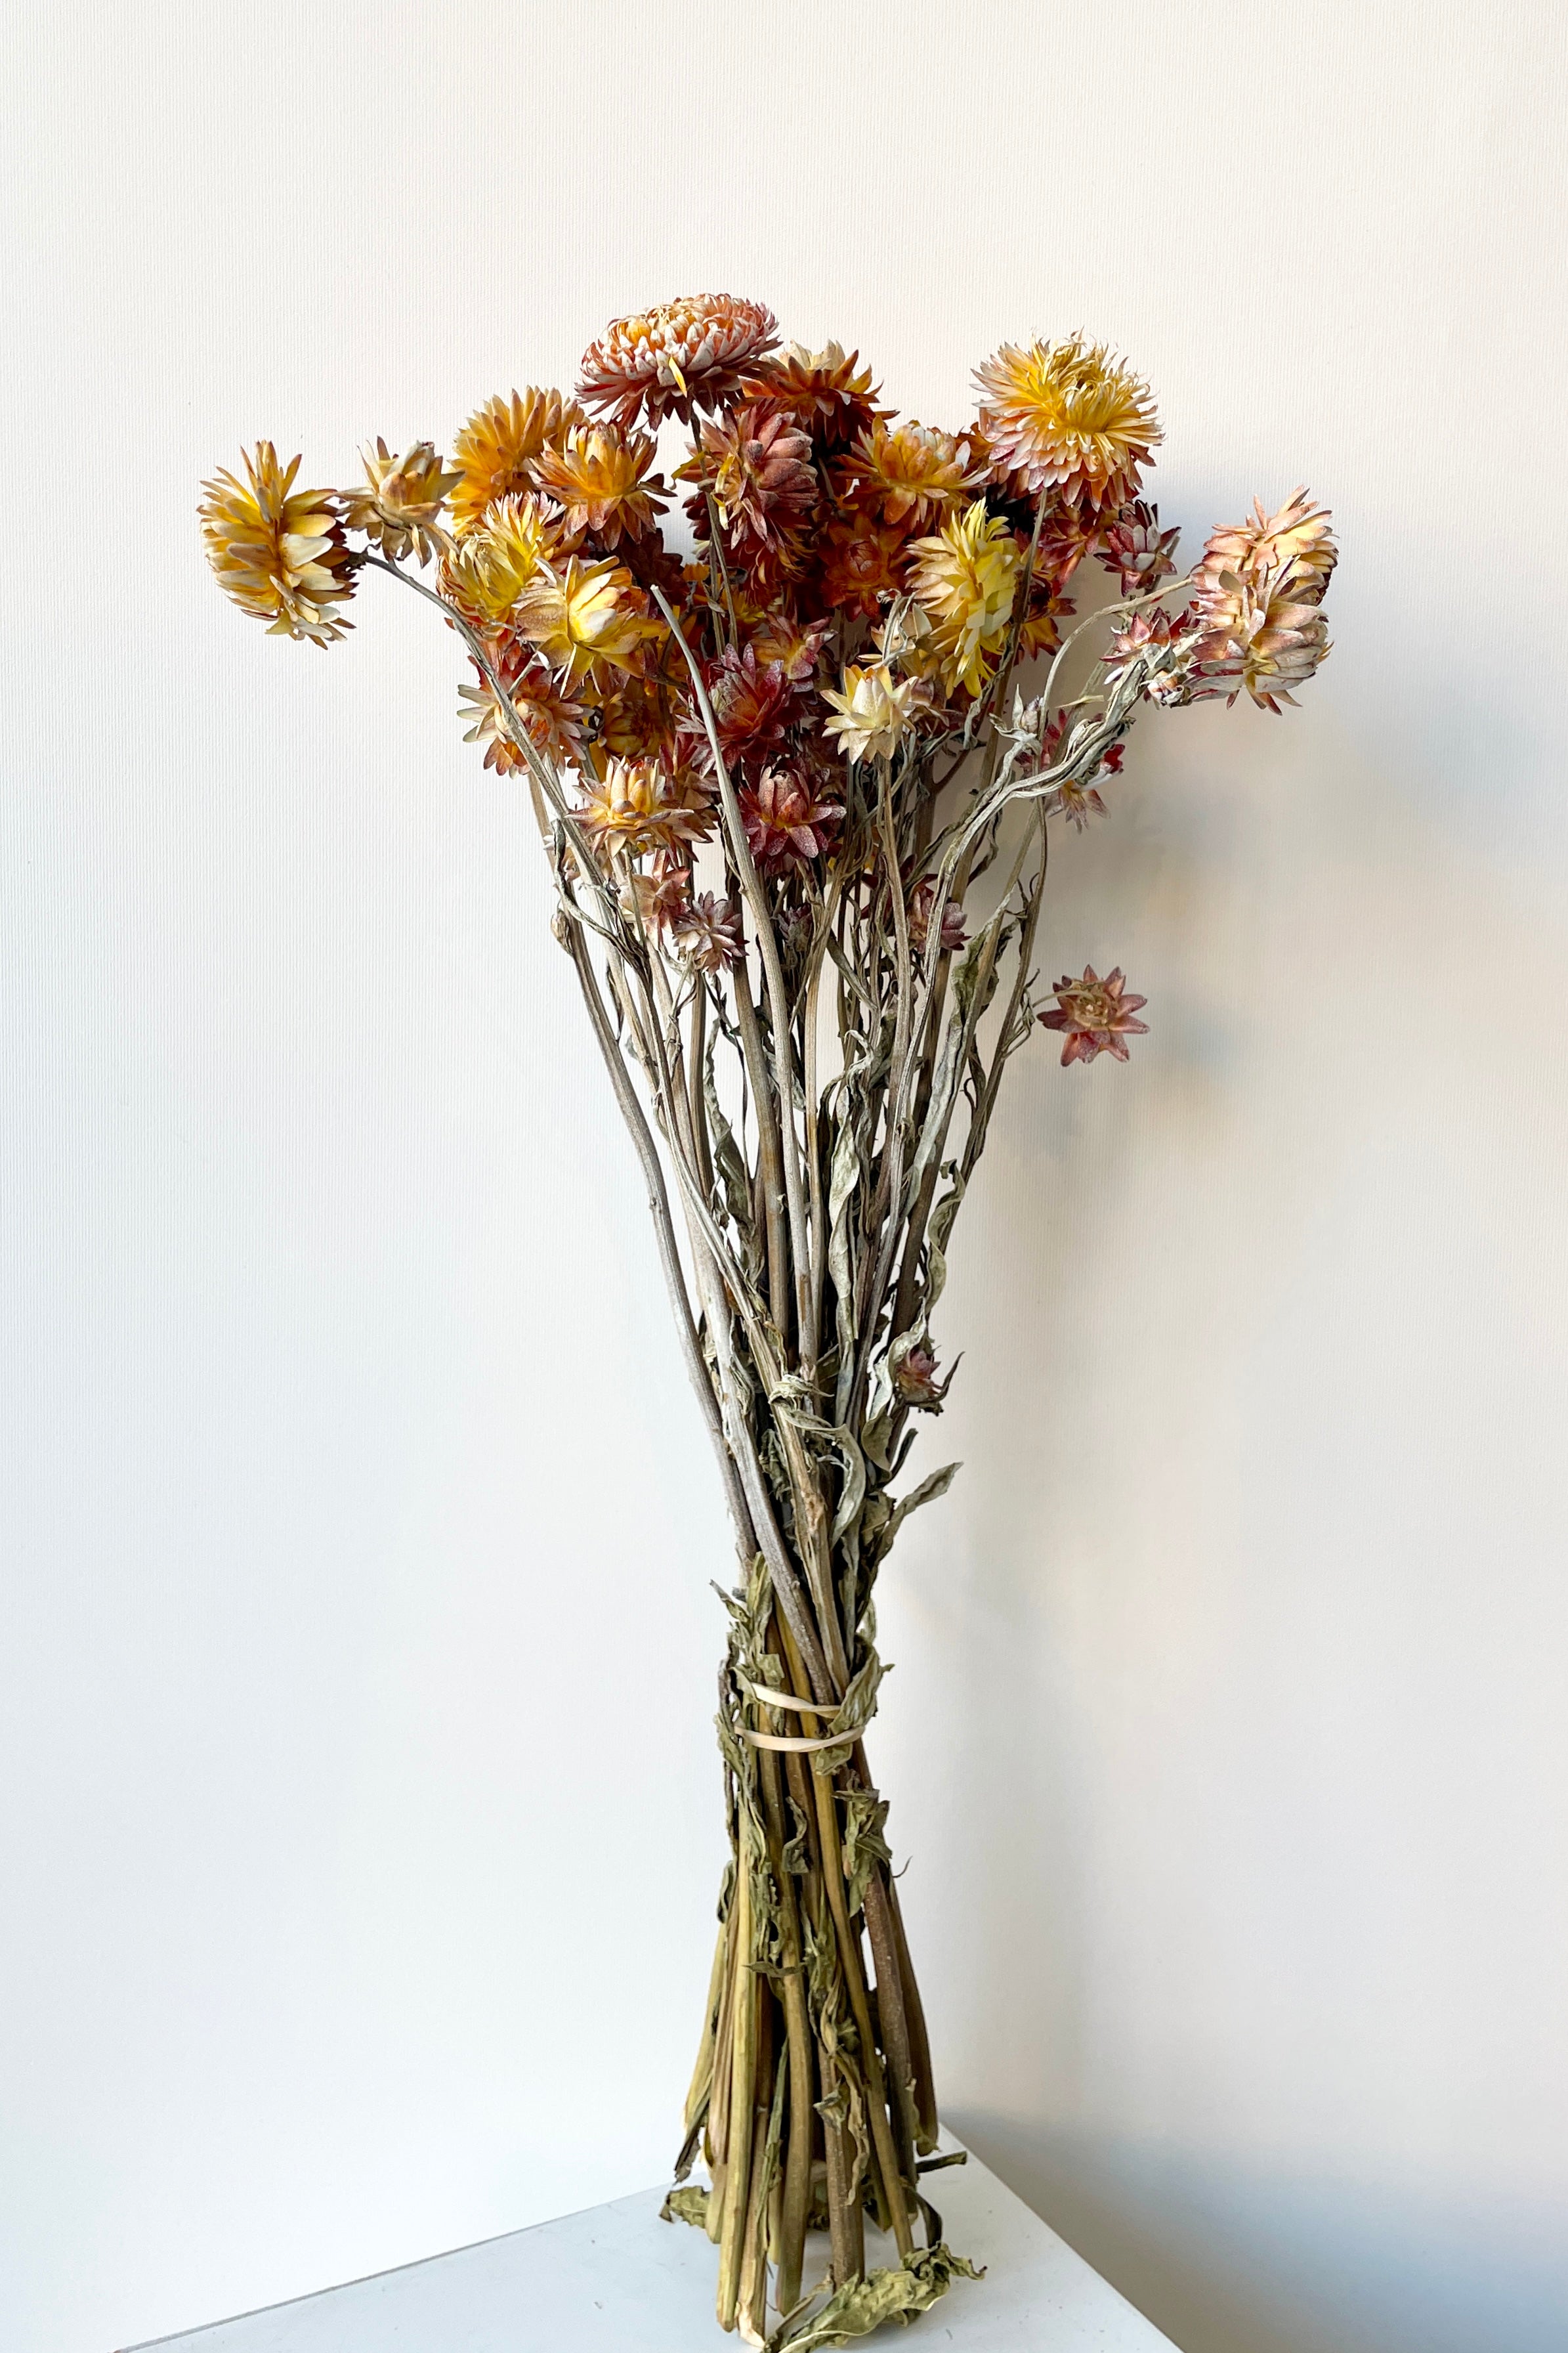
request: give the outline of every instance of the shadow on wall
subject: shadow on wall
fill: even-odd
[[[978,2111],[952,2115],[952,2127],[1186,2353],[1547,2353],[1568,2342],[1568,2252],[1550,2216],[1503,2212],[1479,2221],[1472,2201],[1454,2211],[1384,2187],[1270,2175],[1253,2164],[1242,2169],[1194,2151],[1068,2135]]]

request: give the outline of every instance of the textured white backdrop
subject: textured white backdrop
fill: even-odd
[[[889,1575],[878,1741],[951,2120],[1190,2353],[1532,2353],[1568,2340],[1568,1456],[1563,1443],[1568,911],[1559,511],[1563,371],[1563,33],[1551,6],[278,5],[19,9],[7,37],[5,777],[1,794],[4,1641],[0,1647],[0,2338],[15,2353],[88,2353],[621,2193],[659,2176],[689,2063],[717,1869],[716,1764],[708,1725],[727,1550],[704,1440],[682,1388],[633,1173],[552,943],[530,823],[515,791],[481,774],[454,717],[453,645],[410,600],[371,583],[359,628],[329,656],[267,638],[216,595],[202,566],[196,478],[272,434],[345,476],[367,434],[447,437],[480,396],[527,381],[562,381],[612,312],[708,285],[763,295],[791,333],[858,341],[907,412],[959,422],[970,369],[1001,338],[1079,325],[1121,343],[1158,386],[1168,427],[1155,484],[1168,517],[1195,532],[1302,479],[1333,501],[1346,549],[1332,603],[1337,651],[1300,715],[1173,713],[1147,724],[1111,817],[1056,865],[1047,961],[1120,960],[1151,998],[1131,1067],[1061,1071],[1045,1041],[1018,1072],[959,1245],[941,1337],[969,1351],[939,1435],[967,1467],[950,1502],[917,1523]]]

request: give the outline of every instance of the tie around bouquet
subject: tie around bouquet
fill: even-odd
[[[586,350],[574,394],[532,389],[489,399],[455,437],[449,463],[429,440],[365,448],[363,480],[342,491],[305,490],[267,441],[205,487],[202,531],[220,586],[275,633],[331,646],[370,575],[385,575],[435,607],[472,666],[461,712],[489,771],[531,797],[563,950],[639,1166],[680,1353],[710,1435],[737,1543],[718,1725],[731,1854],[668,2213],[705,2229],[717,2248],[719,2319],[751,2342],[808,2351],[924,2309],[966,2265],[946,2247],[926,2179],[941,2160],[931,2061],[867,1735],[879,1684],[874,1588],[903,1522],[945,1490],[954,1466],[904,1482],[918,1416],[940,1414],[948,1390],[933,1329],[952,1233],[1010,1063],[1041,1027],[1062,1039],[1062,1064],[1126,1060],[1145,1003],[1113,965],[1043,983],[1037,965],[1052,833],[1099,818],[1140,711],[1241,694],[1277,712],[1329,651],[1322,602],[1336,556],[1327,513],[1304,493],[1213,533],[1190,571],[1142,484],[1161,434],[1149,389],[1118,357],[1081,337],[1003,347],[976,372],[976,417],[955,432],[898,418],[854,352],[783,347],[762,303],[700,295],[617,320]],[[867,2221],[881,2232],[888,2260],[868,2264]]]

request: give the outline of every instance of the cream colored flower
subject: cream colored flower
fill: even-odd
[[[848,762],[893,757],[913,725],[924,698],[923,683],[917,679],[895,680],[884,662],[869,666],[851,664],[845,670],[842,692],[826,689],[823,697],[833,707],[836,714],[826,723],[825,732],[838,738],[838,749]]]

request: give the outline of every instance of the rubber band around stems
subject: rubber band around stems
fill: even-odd
[[[754,1746],[790,1753],[814,1752],[850,1746],[860,1736],[865,1725],[858,1724],[842,1731],[820,1736],[789,1736],[763,1733],[742,1725],[737,1727],[741,1736]],[[821,1715],[826,1712],[819,1703],[805,1700],[768,1685],[758,1685],[742,1677],[737,1678],[744,1691],[755,1701],[763,1705]]]

